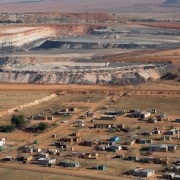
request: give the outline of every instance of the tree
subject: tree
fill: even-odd
[[[23,115],[19,115],[13,114],[11,120],[11,124],[14,124],[16,128],[21,128],[25,126],[25,119]]]
[[[48,123],[40,122],[38,126],[38,129],[43,131],[47,129],[48,127]]]
[[[5,132],[11,132],[15,130],[16,129],[14,124],[10,124],[12,125],[5,125],[0,128],[0,131]]]

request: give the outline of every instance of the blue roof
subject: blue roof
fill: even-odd
[[[146,169],[142,170],[142,172],[153,172],[155,170],[151,169]]]

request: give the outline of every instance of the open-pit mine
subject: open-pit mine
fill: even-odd
[[[168,61],[152,63],[148,62],[138,63],[133,62],[133,58],[128,63],[121,60],[121,54],[135,53],[140,51],[144,53],[155,50],[170,49],[179,47],[180,43],[180,31],[175,29],[164,29],[139,25],[138,26],[124,25],[119,25],[117,22],[112,24],[117,18],[110,15],[108,16],[107,24],[102,22],[106,21],[100,17],[100,22],[94,23],[82,24],[82,19],[76,24],[47,25],[43,24],[39,25],[3,25],[0,32],[0,48],[1,56],[0,60],[1,67],[0,78],[0,82],[27,83],[47,83],[70,84],[114,84],[118,85],[137,84],[146,82],[148,80],[155,80],[159,79],[167,73],[168,67]],[[114,54],[119,56],[119,60],[116,62],[111,62],[105,57]],[[88,18],[83,16],[84,19]]]

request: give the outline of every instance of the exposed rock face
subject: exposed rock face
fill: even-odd
[[[123,70],[125,71],[119,71],[113,70],[115,71],[94,72],[62,72],[54,72],[56,71],[50,72],[38,72],[20,71],[22,72],[14,71],[4,71],[0,72],[0,82],[24,83],[48,83],[69,84],[110,84],[119,85],[136,84],[143,83],[147,80],[154,79],[158,79],[163,76],[166,72],[167,68],[165,65],[161,65],[154,68],[144,68],[138,69],[135,71]]]
[[[167,0],[162,4],[167,4],[168,6],[168,4],[172,5],[176,5],[179,4],[180,6],[180,0]]]
[[[14,49],[27,48],[33,44],[34,43],[41,42],[45,39],[48,39],[60,37],[72,35],[77,35],[86,34],[90,32],[96,26],[86,25],[55,25],[49,26],[45,25],[47,26],[21,26],[14,28],[8,29],[10,28],[3,28],[0,33],[0,51],[10,51]]]
[[[144,43],[146,44],[130,43],[112,43],[114,42],[110,43],[104,42],[106,43],[94,42],[72,42],[54,41],[49,40],[47,41],[46,41],[41,45],[37,48],[40,49],[51,49],[55,48],[70,49],[106,49],[117,48],[128,49],[132,49],[151,48],[155,48],[161,46],[157,44],[150,44]]]
[[[55,23],[85,23],[83,22],[92,23],[99,23],[109,21],[116,21],[117,19],[114,15],[106,13],[50,13],[44,12],[46,13],[41,13],[37,12],[39,13],[20,13],[16,14],[12,13],[4,13],[0,14],[0,22],[9,23],[32,23]]]

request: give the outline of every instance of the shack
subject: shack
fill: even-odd
[[[139,176],[142,177],[148,177],[146,178],[153,176],[155,173],[156,172],[152,169],[143,169],[143,170],[139,172]]]
[[[50,166],[56,164],[56,159],[44,158],[40,158],[39,160],[38,158],[38,163],[39,165]]]
[[[112,115],[101,115],[100,118],[100,120],[114,120],[112,121],[116,120],[116,116]]]
[[[95,123],[94,126],[94,128],[107,129],[109,129],[115,127],[115,124],[109,123]]]
[[[152,152],[167,152],[168,151],[168,147],[167,144],[153,144],[149,145],[149,151]]]
[[[118,137],[112,137],[111,136],[110,141],[115,142],[116,142],[120,141],[120,137],[116,136]]]
[[[64,160],[60,162],[60,166],[69,167],[74,167],[75,168],[80,167],[80,165],[79,161],[68,160]]]

